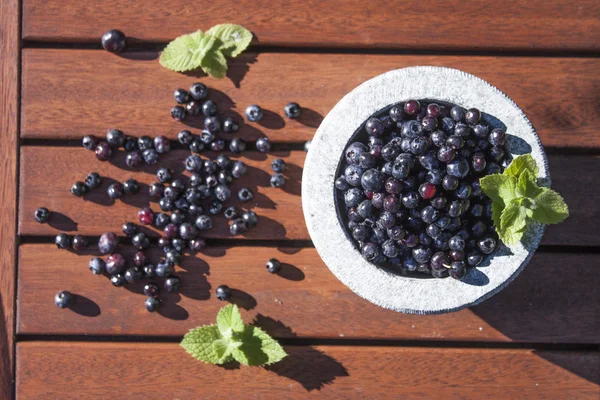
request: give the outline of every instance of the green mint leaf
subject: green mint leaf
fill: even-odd
[[[191,355],[195,358],[206,363],[217,364],[224,363],[215,351],[213,344],[216,340],[221,340],[221,335],[216,325],[209,325],[190,330],[184,337],[180,345]]]
[[[227,338],[231,338],[233,332],[243,333],[244,329],[244,324],[240,313],[238,308],[236,304],[231,304],[222,308],[219,312],[217,316],[217,325],[220,332],[223,337]]]
[[[234,348],[236,348],[239,343],[233,343],[228,340],[224,339],[219,339],[214,341],[212,345],[215,353],[219,359],[218,364],[223,364],[227,362],[232,361],[233,358],[231,354]]]
[[[504,209],[503,205],[499,203],[495,202],[492,202],[492,220],[495,227],[497,228],[501,226],[501,216]]]
[[[526,154],[515,158],[512,162],[504,172],[504,175],[511,176],[517,178],[521,175],[523,171],[527,170],[531,172],[534,177],[538,175],[539,169],[536,162],[530,154]]]
[[[485,194],[492,199],[493,202],[503,206],[507,204],[517,196],[516,192],[517,180],[515,177],[498,174],[491,174],[493,175],[488,175],[480,179],[480,184]]]
[[[553,190],[545,188],[542,188],[541,192],[534,198],[535,206],[532,211],[531,217],[536,221],[545,224],[555,224],[561,222],[569,216],[568,207],[563,198],[558,193]]]
[[[250,31],[239,25],[231,24],[221,24],[213,26],[205,33],[218,39],[219,43],[218,49],[225,55],[231,57],[236,57],[247,48],[252,40],[253,35]]]
[[[523,197],[532,198],[536,197],[544,190],[537,185],[536,178],[530,170],[524,170],[521,174],[518,179],[517,190],[517,194]]]
[[[272,338],[264,331],[257,327],[251,326],[247,326],[241,337],[241,346],[232,350],[232,354],[233,358],[242,364],[253,366],[268,365],[279,361],[288,355],[276,340]]]
[[[161,54],[159,61],[162,66],[168,69],[178,72],[182,72],[192,70],[198,68],[205,57],[212,49],[216,42],[215,38],[206,34],[199,30],[191,34],[181,36],[170,42]]]
[[[525,229],[527,220],[527,209],[521,205],[521,199],[515,199],[509,203],[501,213],[500,224],[497,230],[500,237],[505,244],[514,244],[521,239]]]
[[[224,55],[219,50],[215,50],[206,54],[206,56],[201,60],[200,65],[205,73],[210,76],[216,78],[220,79],[226,77],[227,67],[227,61]]]

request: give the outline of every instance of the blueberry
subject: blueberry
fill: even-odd
[[[258,221],[258,219],[256,213],[252,211],[244,211],[246,212],[242,213],[242,218],[245,223],[250,227],[256,226]]]
[[[462,107],[458,106],[453,106],[450,111],[450,115],[456,122],[464,121],[466,112],[465,111]]]
[[[138,233],[132,237],[132,244],[136,249],[141,250],[148,248],[150,246],[150,242],[147,236],[143,233]]]
[[[459,178],[464,178],[468,173],[470,169],[467,161],[463,159],[459,159],[451,162],[447,164],[447,174]]]
[[[452,136],[462,137],[460,138],[466,137],[470,134],[470,129],[468,125],[463,123],[457,123],[454,128],[454,135]]]
[[[401,240],[405,237],[407,233],[406,232],[401,226],[397,225],[388,229],[387,232],[389,238],[396,241]]]
[[[210,145],[216,138],[216,134],[206,129],[204,129],[201,134],[200,136],[200,140],[206,145]]]
[[[470,125],[474,125],[478,123],[479,122],[481,118],[481,114],[479,110],[475,108],[471,108],[466,112],[465,117],[466,122],[470,124]]]
[[[107,257],[105,265],[106,270],[109,274],[113,275],[124,272],[125,267],[126,263],[126,259],[120,253],[114,253]]]
[[[216,288],[215,293],[217,299],[221,301],[225,301],[231,298],[232,294],[232,290],[227,286],[225,285],[221,285]]]
[[[419,192],[420,196],[424,199],[430,199],[434,197],[436,193],[436,188],[434,184],[427,182],[422,184],[421,184],[419,188]],[[408,207],[406,208],[410,208],[412,207]]]
[[[204,126],[207,131],[213,134],[218,133],[221,129],[221,122],[219,118],[215,116],[211,116],[213,117],[206,117],[204,121]]]
[[[403,119],[404,113],[403,108],[399,106],[395,106],[390,109],[389,114],[390,118],[395,122],[399,122]]]
[[[167,137],[161,135],[154,138],[154,147],[157,153],[162,154],[166,153],[170,151],[170,143]]]
[[[148,312],[153,312],[157,311],[160,307],[161,302],[159,298],[157,297],[148,297],[145,301],[145,307]]]
[[[106,232],[101,235],[99,239],[98,245],[98,249],[101,255],[112,254],[117,247],[118,245],[118,239],[117,235],[111,232]]]
[[[498,146],[499,147],[504,146],[506,139],[506,135],[505,131],[499,128],[494,128],[491,132],[488,139],[490,144],[494,146]]]
[[[123,184],[123,190],[125,194],[136,194],[139,190],[139,184],[136,180],[132,179],[127,179]]]
[[[419,246],[412,249],[412,255],[414,259],[414,260],[421,264],[423,263],[427,263],[431,259],[432,253],[432,249],[420,246]]]
[[[399,251],[398,247],[395,241],[390,239],[383,242],[381,246],[383,255],[387,256],[385,257],[393,258],[397,256]]]
[[[459,201],[453,201],[450,205],[448,209],[448,213],[450,217],[454,218],[458,217],[464,213],[463,206],[461,202]]]
[[[407,247],[412,248],[418,245],[420,241],[419,240],[419,236],[414,234],[415,233],[408,233],[401,241],[403,245]]]
[[[181,279],[178,276],[172,275],[166,278],[164,282],[164,288],[169,292],[175,292],[175,293],[179,292],[181,283]]]
[[[188,246],[190,250],[194,253],[196,253],[200,251],[206,247],[205,241],[203,239],[197,238],[198,239],[193,239],[189,241]]]
[[[154,149],[148,149],[143,151],[142,156],[144,160],[145,163],[149,165],[155,164],[159,161],[159,157],[158,152]]]
[[[364,169],[367,169],[372,168],[376,166],[376,161],[374,157],[369,153],[364,152],[366,153],[361,153],[359,156],[358,166]]]
[[[486,224],[485,223],[481,221],[477,221],[472,225],[471,230],[474,236],[476,237],[480,237],[484,235],[487,233],[488,229]]]
[[[181,106],[175,106],[171,109],[170,114],[172,118],[172,119],[178,122],[185,120],[187,114],[185,109]]]
[[[371,118],[366,122],[365,126],[365,130],[369,136],[378,137],[382,135],[383,134],[385,129],[383,123],[377,118]]]
[[[416,100],[408,100],[404,105],[404,113],[411,116],[416,114],[420,111],[421,107],[420,103]]]
[[[211,228],[212,228],[212,220],[210,216],[206,215],[199,215],[195,222],[196,227],[200,230],[207,230]]]
[[[185,106],[185,109],[188,115],[197,116],[200,114],[202,108],[200,103],[196,101],[192,100],[193,101],[189,101]]]
[[[472,155],[472,160],[471,165],[474,171],[477,172],[482,172],[486,169],[487,161],[484,154],[480,152],[477,152]]]
[[[455,236],[451,237],[448,243],[449,247],[451,250],[460,251],[464,249],[465,245],[465,240],[460,236]]]
[[[476,137],[483,139],[487,138],[489,133],[489,128],[485,125],[481,124],[478,124],[473,127],[473,131]]]
[[[225,141],[221,139],[217,139],[213,141],[210,146],[212,151],[217,152],[223,151],[225,148]]]
[[[95,149],[98,143],[98,139],[95,136],[91,135],[87,135],[83,137],[82,142],[83,147],[90,151]]]
[[[123,185],[117,182],[118,183],[112,183],[107,189],[107,193],[109,197],[110,198],[114,200],[120,198],[125,194],[124,190]]]
[[[423,131],[429,132],[434,131],[437,127],[438,123],[436,118],[431,116],[426,116],[421,120],[421,124]]]
[[[497,174],[502,172],[502,170],[500,166],[497,164],[492,162],[487,164],[486,173],[487,175],[492,174]]]
[[[142,164],[143,160],[141,153],[138,151],[129,152],[126,156],[125,162],[128,167],[133,168],[139,167]]]
[[[407,192],[402,198],[402,203],[404,207],[408,209],[412,209],[417,207],[419,202],[419,194],[415,192]]]
[[[73,300],[73,296],[70,292],[66,291],[60,291],[55,295],[54,300],[56,306],[60,308],[66,308],[70,306]]]
[[[127,281],[127,282],[132,283],[138,282],[143,279],[144,275],[142,269],[138,267],[134,267],[127,269],[124,274],[124,276]]]
[[[383,202],[383,209],[386,211],[391,212],[395,212],[399,209],[400,205],[400,201],[399,198],[394,195],[390,195],[386,196]]]
[[[275,188],[280,188],[284,185],[285,181],[284,176],[278,173],[275,173],[270,179],[270,185]]]
[[[189,144],[189,148],[192,153],[200,153],[204,148],[204,144],[201,140],[197,139],[193,139],[191,143]]]
[[[426,110],[427,116],[435,118],[439,117],[441,114],[441,110],[439,105],[435,103],[431,103],[426,106]]]
[[[489,151],[489,156],[492,161],[498,164],[502,162],[505,157],[505,152],[502,148],[494,146]]]
[[[79,181],[72,185],[72,186],[70,190],[73,195],[79,197],[81,197],[85,195],[88,191],[88,187],[82,182]]]
[[[106,139],[107,143],[112,147],[116,149],[120,148],[124,145],[125,137],[123,132],[119,130],[115,129],[109,129],[107,132]]]
[[[232,118],[230,117],[226,117],[223,121],[223,131],[226,133],[234,133],[238,131],[239,130],[239,126],[237,122]]]
[[[435,224],[431,224],[427,226],[426,231],[427,235],[434,239],[438,237],[439,237],[442,232],[440,228]]]
[[[441,252],[437,252],[431,256],[430,265],[431,269],[434,271],[439,271],[444,270],[446,269],[445,265],[449,265],[450,261],[448,257],[445,253]]]
[[[230,229],[230,233],[235,236],[243,234],[247,232],[248,230],[248,226],[245,221],[241,218],[237,218],[239,219],[235,219],[231,222]]]
[[[154,283],[149,283],[145,285],[144,284],[143,292],[146,296],[151,297],[155,297],[159,295],[160,289],[158,285]]]
[[[92,189],[96,188],[101,184],[102,180],[99,174],[95,172],[93,172],[88,174],[84,182],[84,183],[87,188],[88,189]]]
[[[398,180],[392,177],[390,177],[385,180],[384,187],[386,192],[392,194],[398,194],[402,191],[403,187],[403,184]]]
[[[467,256],[467,261],[468,265],[472,266],[476,266],[480,264],[482,262],[483,258],[483,257],[480,253],[476,251],[471,251]]]
[[[410,272],[412,272],[416,271],[418,267],[418,263],[413,258],[409,257],[409,258],[404,259],[403,264],[402,264],[404,269]]]
[[[95,257],[90,260],[88,265],[90,270],[93,274],[98,275],[103,274],[105,271],[106,265],[104,260],[98,257]]]
[[[82,250],[86,248],[88,244],[86,238],[81,235],[74,235],[71,241],[71,245],[73,249],[73,250],[78,251]]]
[[[358,225],[352,229],[352,235],[355,240],[360,241],[364,241],[369,238],[370,232],[370,228],[363,224]]]
[[[489,254],[493,252],[496,247],[497,243],[495,239],[491,237],[485,237],[483,238],[478,240],[476,243],[478,249],[485,254]]]
[[[124,285],[128,283],[123,274],[119,273],[118,273],[117,274],[111,275],[110,280],[113,285],[117,287],[123,286]]]
[[[261,137],[256,140],[256,148],[259,152],[266,153],[270,151],[271,149],[271,145],[269,139],[266,137]]]
[[[371,242],[367,242],[363,245],[362,250],[362,254],[365,259],[369,261],[373,261],[380,253],[380,249],[378,245],[374,243]]]
[[[466,275],[467,271],[464,262],[460,261],[455,261],[451,263],[451,267],[449,270],[449,275],[453,278],[458,280],[462,280]]]
[[[299,117],[301,112],[301,108],[298,104],[294,102],[289,102],[284,108],[284,112],[286,116],[287,117],[291,119],[295,119]]]
[[[373,212],[373,208],[370,200],[366,200],[362,201],[357,207],[357,211],[359,215],[363,218],[367,218],[371,216]]]
[[[347,147],[345,151],[345,156],[347,164],[358,164],[360,154],[364,153],[369,151],[368,147],[362,143],[358,142],[354,142]]]
[[[34,216],[35,220],[39,223],[47,223],[50,218],[50,212],[47,208],[43,207],[36,209]]]
[[[397,162],[393,164],[392,169],[392,176],[397,179],[402,180],[408,177],[410,173],[410,167],[406,165]]]
[[[282,266],[282,264],[277,259],[273,258],[269,260],[268,260],[266,264],[266,268],[269,273],[273,274],[277,273],[281,270]]]
[[[464,183],[464,182],[459,185],[455,191],[455,194],[457,198],[462,199],[467,199],[471,196],[472,190],[471,186],[467,183]]]
[[[384,229],[389,229],[393,227],[394,226],[396,222],[396,218],[394,214],[390,212],[386,211],[385,211],[381,213],[377,222],[377,225]],[[359,214],[360,212],[360,205],[359,207]],[[370,202],[369,200],[369,204],[371,204]],[[361,203],[362,204],[365,202]]]
[[[125,49],[126,45],[126,37],[124,33],[118,30],[110,30],[103,34],[101,41],[102,47],[107,51],[113,53],[120,53]]]
[[[190,88],[189,93],[194,100],[201,100],[207,97],[208,93],[208,90],[206,86],[202,83],[197,82],[197,83],[192,84]]]
[[[246,146],[244,141],[238,138],[234,138],[230,143],[229,148],[232,153],[236,154],[240,154],[244,151],[245,151]]]
[[[431,139],[428,137],[424,136],[420,136],[413,139],[410,144],[410,152],[416,155],[419,155],[425,153],[429,148],[432,144]]]
[[[245,111],[245,115],[248,120],[252,122],[257,122],[261,120],[263,116],[263,111],[261,107],[257,105],[251,105],[247,107]]]
[[[379,192],[377,193],[373,193],[371,201],[372,201],[373,207],[378,208],[383,208],[383,204],[386,196],[388,194]]]
[[[434,222],[438,219],[440,214],[438,210],[437,210],[431,206],[426,206],[421,210],[420,215],[421,219],[427,224],[430,224]]]
[[[209,213],[213,215],[216,215],[220,213],[223,207],[223,203],[217,200],[213,200],[209,205],[208,210]]]

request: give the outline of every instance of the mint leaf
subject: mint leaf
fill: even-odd
[[[507,204],[517,196],[516,193],[517,180],[515,177],[498,174],[492,174],[481,178],[479,182],[485,194],[492,199],[493,202],[503,206]]]
[[[521,174],[518,179],[517,190],[519,195],[525,197],[530,198],[534,198],[538,196],[542,192],[543,188],[540,188],[537,184],[536,178],[530,170],[524,170]]]
[[[539,169],[536,162],[530,154],[526,154],[515,158],[512,162],[504,172],[504,175],[511,176],[517,178],[526,170],[530,171],[534,175],[532,176],[537,176],[539,172]]]
[[[210,52],[201,60],[200,65],[205,73],[210,76],[216,78],[220,79],[225,77],[228,68],[227,65],[227,61],[224,56],[219,50],[215,50]]]
[[[526,226],[527,216],[526,208],[521,205],[520,199],[515,199],[509,203],[502,212],[500,220],[500,224],[496,226],[499,235],[502,241],[506,244],[514,244],[522,238]]]
[[[218,39],[219,43],[218,49],[225,55],[231,57],[236,57],[247,48],[252,40],[253,35],[250,31],[239,25],[231,24],[221,24],[213,26],[205,33]]]
[[[195,358],[206,363],[216,364],[220,364],[223,362],[213,347],[214,342],[222,338],[216,325],[209,325],[190,330],[184,337],[180,345],[191,355]]]
[[[546,224],[555,224],[561,222],[569,216],[568,207],[563,198],[558,193],[553,190],[545,188],[542,188],[541,192],[534,198],[535,204],[531,217],[538,222]]]
[[[499,227],[501,226],[501,216],[504,209],[503,205],[499,203],[495,202],[492,202],[492,218],[494,226],[498,228]]]
[[[216,41],[214,37],[205,34],[199,30],[191,34],[181,36],[170,42],[161,54],[159,61],[162,66],[173,71],[182,72],[192,70],[198,68],[205,57],[212,49]]]
[[[222,364],[227,362],[232,361],[233,357],[232,356],[232,351],[240,345],[242,344],[238,342],[232,342],[228,340],[224,339],[219,339],[214,341],[212,345],[215,353],[219,358],[219,362],[216,364]]]
[[[279,344],[265,332],[259,328],[252,326],[247,326],[241,338],[242,343],[240,347],[233,349],[232,354],[233,358],[242,364],[251,366],[266,365],[277,362],[288,355]]]
[[[219,312],[217,316],[217,325],[220,332],[222,336],[227,338],[231,338],[233,332],[237,332],[240,333],[244,331],[244,324],[240,313],[237,305],[231,304],[222,308]]]

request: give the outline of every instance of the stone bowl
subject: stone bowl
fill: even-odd
[[[544,232],[544,225],[531,224],[520,243],[508,247],[502,244],[476,268],[471,268],[464,280],[411,277],[392,273],[365,260],[352,242],[339,216],[334,181],[338,174],[343,151],[358,133],[368,118],[393,104],[410,99],[426,99],[452,103],[468,108],[474,107],[482,111],[484,120],[494,127],[503,127],[507,133],[507,150],[514,156],[531,153],[539,167],[538,184],[545,186],[551,185],[546,156],[539,138],[533,126],[518,106],[502,92],[482,79],[459,70],[432,66],[421,66],[393,70],[366,81],[342,98],[323,120],[312,141],[305,163],[302,181],[302,197],[303,211],[310,236],[321,258],[337,278],[358,295],[375,304],[388,309],[411,314],[435,314],[451,312],[477,304],[502,290],[523,270],[537,248]]]

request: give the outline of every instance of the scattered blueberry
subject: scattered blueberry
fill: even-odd
[[[248,120],[252,122],[257,122],[261,120],[263,116],[263,111],[261,107],[257,105],[251,105],[247,107],[245,111],[245,115]]]
[[[55,295],[54,300],[56,306],[60,308],[66,308],[70,306],[73,300],[73,295],[68,291],[60,291]]]
[[[126,45],[126,37],[122,31],[116,30],[111,30],[103,34],[101,41],[102,47],[107,51],[113,53],[120,53],[125,49]]]
[[[232,294],[232,293],[231,289],[227,286],[225,285],[221,285],[216,288],[215,292],[217,299],[222,300],[220,301],[225,301],[231,298]]]
[[[266,266],[267,271],[272,274],[278,273],[281,270],[282,266],[280,262],[276,259],[274,258],[267,261]]]
[[[50,212],[47,208],[43,207],[42,207],[40,208],[39,208],[35,211],[34,216],[35,220],[39,223],[47,223],[50,218]]]

